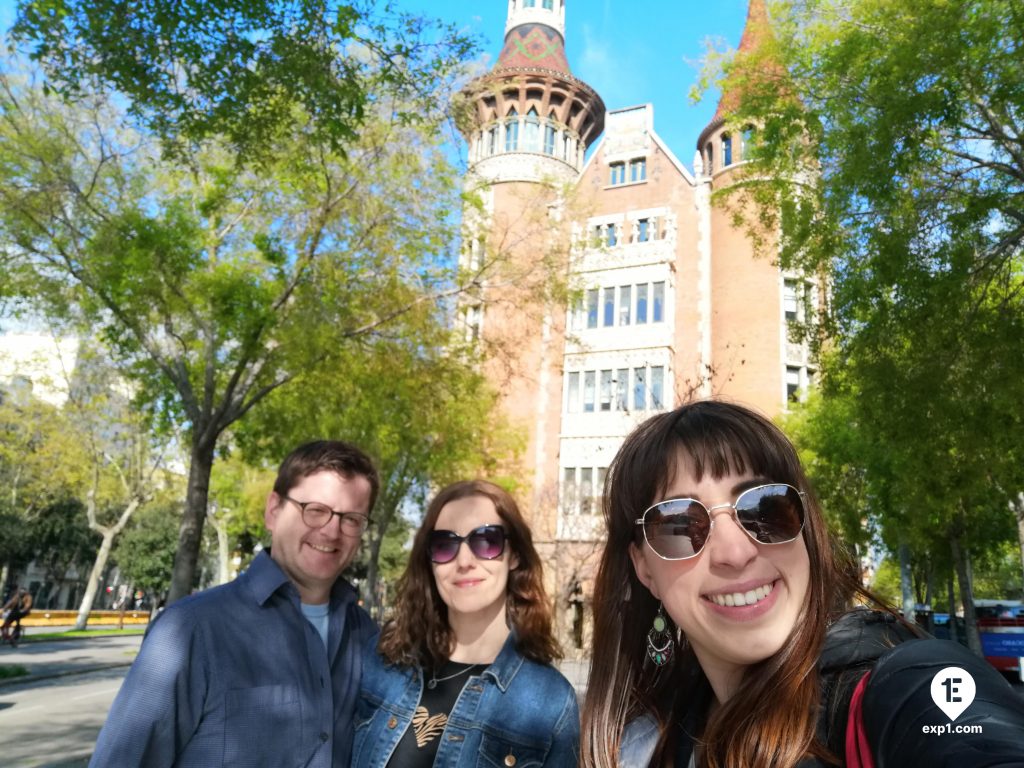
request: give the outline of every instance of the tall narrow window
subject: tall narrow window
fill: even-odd
[[[622,326],[629,325],[631,321],[632,287],[629,285],[619,287],[619,312],[618,325]]]
[[[565,513],[574,513],[578,511],[578,505],[576,479],[576,467],[565,467],[563,471],[562,502],[562,508]]]
[[[786,321],[795,321],[798,317],[798,290],[797,281],[788,279],[784,281],[784,312]]]
[[[648,283],[643,283],[636,286],[637,297],[636,308],[636,324],[646,324],[648,317]]]
[[[740,159],[745,161],[751,159],[754,148],[755,135],[752,127],[748,126],[742,131],[742,140],[741,157]]]
[[[498,127],[495,125],[490,128],[488,132],[487,145],[487,149],[488,155],[494,155],[498,150]]]
[[[612,286],[603,290],[603,319],[602,324],[606,327],[614,325],[615,309],[615,290]]]
[[[706,165],[706,173],[709,174],[713,173],[714,167],[714,159],[713,146],[711,142],[708,142],[705,149],[706,153],[705,161]]]
[[[517,151],[519,142],[519,123],[518,114],[514,107],[509,112],[505,124],[505,151],[510,152]]]
[[[543,0],[543,8],[549,10],[553,10],[553,0]]]
[[[625,183],[625,164],[620,162],[610,164],[610,185],[617,185]]]
[[[796,403],[799,399],[800,389],[800,369],[797,367],[787,367],[786,372],[786,393],[787,401]]]
[[[636,367],[634,371],[633,396],[634,410],[638,411],[642,411],[646,410],[647,395],[646,384],[646,369],[643,367]]]
[[[613,374],[612,370],[602,370],[600,373],[600,411],[610,411],[612,408],[613,392]]]
[[[607,247],[614,247],[617,243],[617,225],[613,224],[609,224],[606,229],[607,235]]]
[[[563,140],[563,159],[567,162],[572,162],[572,151],[571,149],[572,145],[572,141],[570,136],[566,133]]]
[[[652,322],[664,322],[664,316],[665,282],[657,282],[653,284],[652,309]]]
[[[566,409],[568,413],[574,413],[579,411],[580,382],[580,372],[571,372],[568,376],[567,388]]]
[[[586,302],[586,327],[591,329],[598,327],[598,315],[599,293],[598,289],[591,289],[587,291]]]
[[[646,158],[639,158],[630,161],[630,182],[638,182],[646,180]]]
[[[643,219],[639,219],[637,223],[637,242],[646,242],[649,240],[650,220],[645,218]]]
[[[729,166],[733,163],[732,144],[732,137],[728,134],[723,134],[722,140],[723,166]]]
[[[650,382],[651,408],[655,410],[660,410],[664,408],[664,368],[661,366],[652,366],[650,370]]]
[[[556,129],[554,125],[553,117],[545,124],[544,133],[544,153],[551,155],[555,154]]]
[[[617,369],[615,383],[615,410],[622,411],[628,410],[629,380],[629,368]]]
[[[536,109],[531,108],[527,114],[525,121],[524,146],[524,150],[530,152],[539,152],[541,148],[541,144],[540,121]]]
[[[583,399],[583,411],[588,413],[595,411],[595,395],[596,371],[586,371],[584,374]]]
[[[584,467],[580,469],[580,489],[579,487],[580,502],[579,506],[581,514],[591,514],[593,511],[593,498],[594,494],[593,487],[593,469],[588,467]]]

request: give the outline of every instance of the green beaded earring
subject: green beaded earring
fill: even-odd
[[[657,667],[664,666],[671,657],[673,649],[673,639],[672,634],[668,629],[667,620],[664,613],[663,607],[660,603],[658,611],[654,619],[652,627],[647,634],[647,655]]]

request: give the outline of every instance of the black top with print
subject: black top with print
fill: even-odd
[[[478,674],[486,668],[487,664],[466,664],[449,661],[433,674],[425,670],[423,694],[413,716],[412,722],[405,732],[387,764],[387,768],[429,768],[433,765],[448,717],[466,683],[473,674]],[[435,676],[437,687],[431,688],[428,683]]]

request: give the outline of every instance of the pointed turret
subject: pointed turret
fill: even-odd
[[[593,89],[572,75],[565,52],[565,0],[509,0],[505,40],[496,64],[491,72],[473,81],[465,91],[473,103],[471,118],[462,130],[469,144],[469,161],[476,176],[490,182],[523,181],[532,182],[555,178],[567,181],[575,179],[581,169],[586,148],[603,130],[605,111],[603,102]]]
[[[697,140],[697,149],[702,159],[705,175],[711,175],[741,161],[744,148],[744,137],[735,137],[723,131],[727,116],[739,106],[740,94],[737,90],[727,90],[722,93],[712,120],[703,130]],[[758,50],[772,35],[767,8],[765,0],[749,0],[747,18],[738,49],[739,54],[746,54]],[[701,168],[694,168],[698,173]]]

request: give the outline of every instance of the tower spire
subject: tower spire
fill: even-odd
[[[738,53],[743,54],[757,50],[772,34],[765,0],[749,0],[747,18],[738,49]],[[725,91],[721,96],[712,123],[724,119],[728,113],[736,107],[739,101],[739,95],[733,91]]]
[[[570,71],[565,52],[565,0],[509,0],[506,27],[505,41],[495,69],[540,68],[568,75]]]

